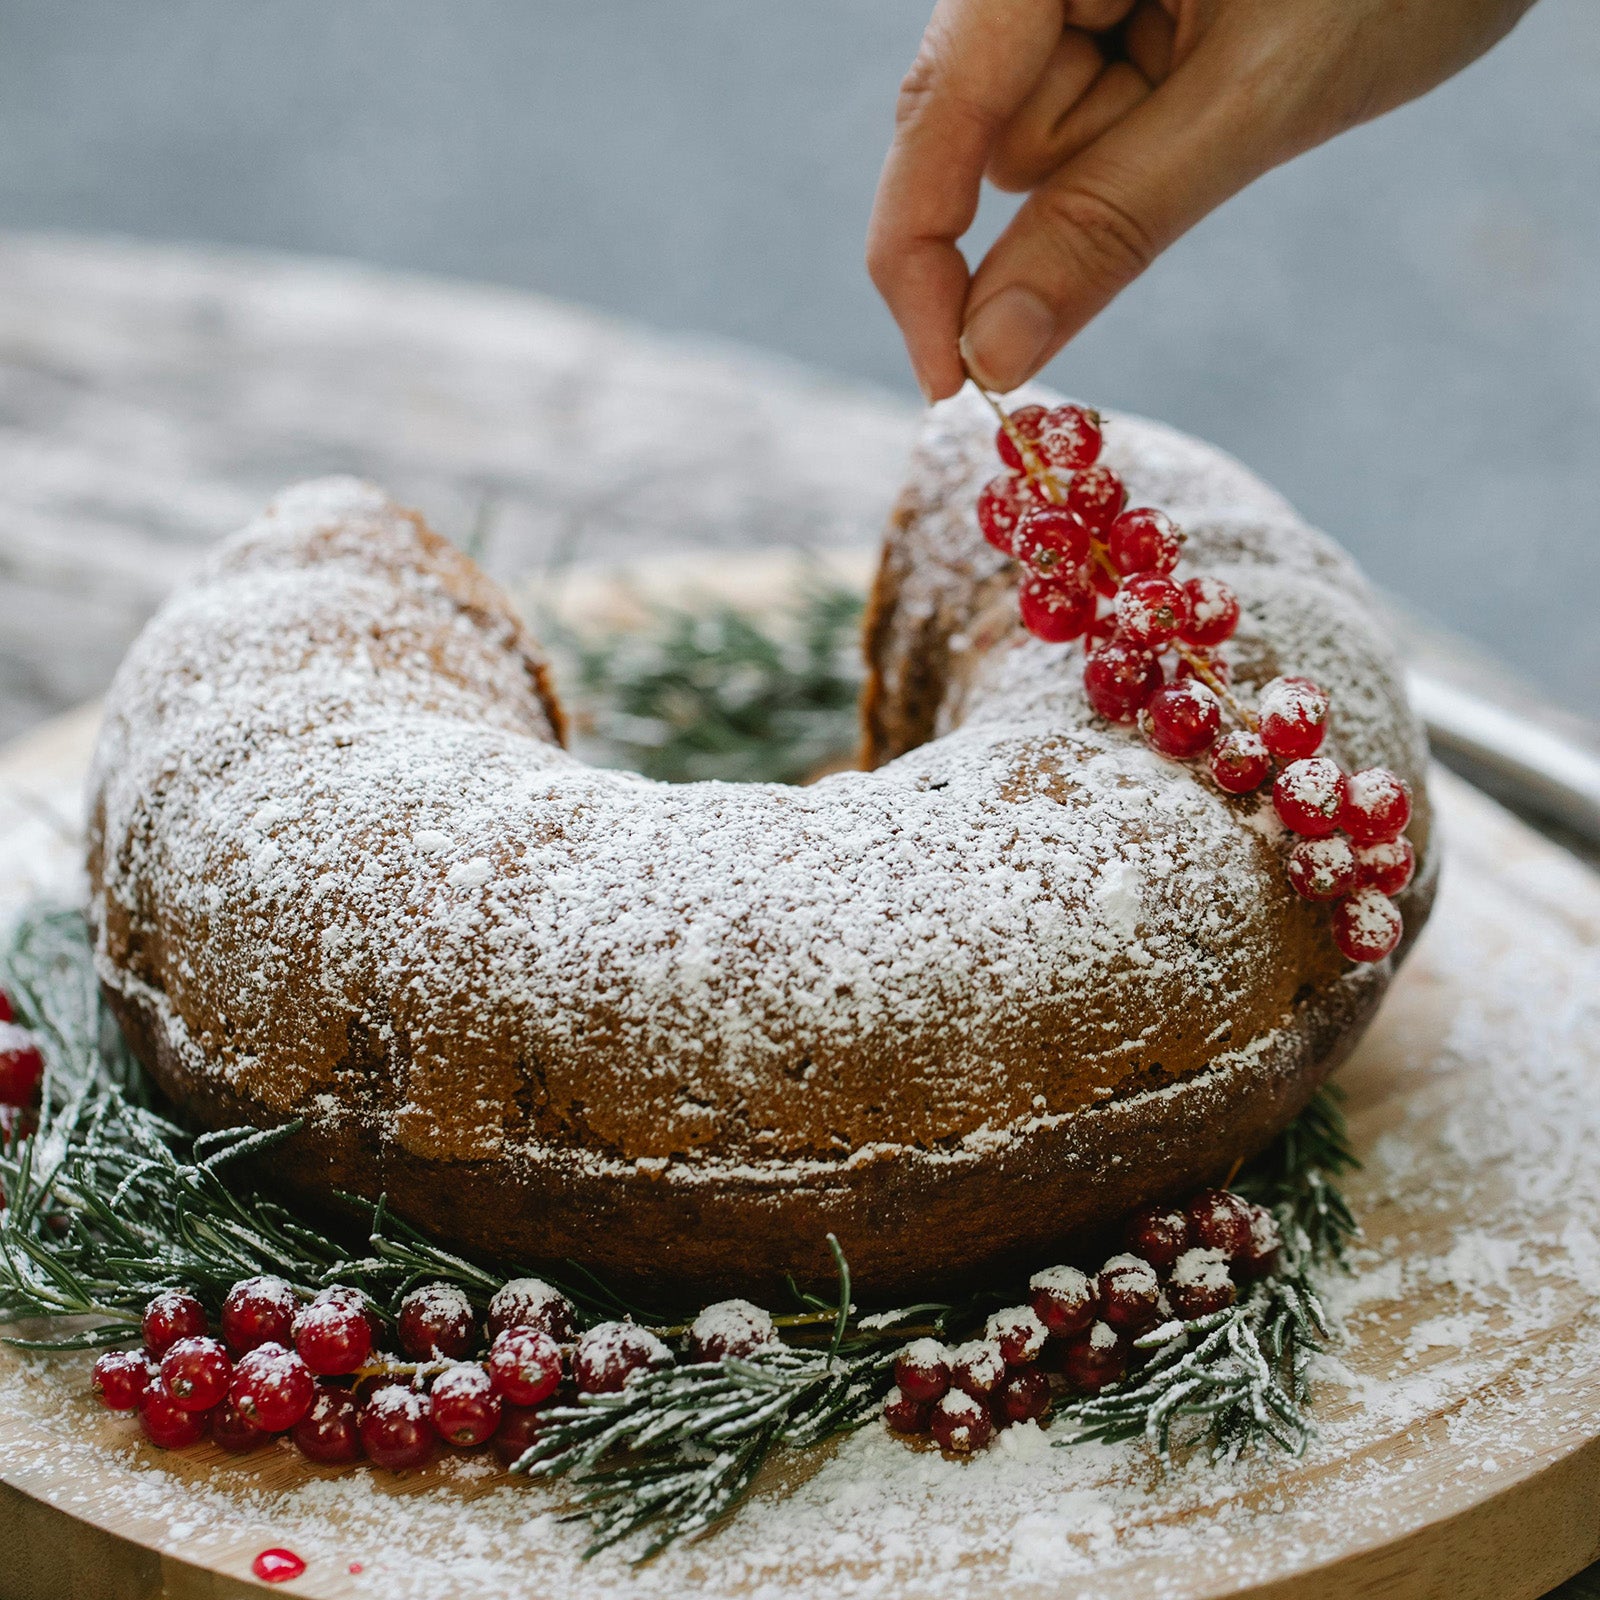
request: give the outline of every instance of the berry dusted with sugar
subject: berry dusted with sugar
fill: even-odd
[[[1051,1396],[1049,1380],[1037,1367],[1026,1366],[1009,1371],[994,1395],[992,1403],[994,1410],[1010,1424],[1041,1418],[1049,1408]]]
[[[13,1023],[16,1019],[16,1013],[14,1003],[8,993],[0,988],[0,1024]]]
[[[495,1453],[506,1467],[513,1467],[536,1442],[546,1423],[544,1415],[539,1409],[506,1405],[503,1409],[500,1423],[493,1437],[492,1444]]]
[[[1195,1244],[1200,1248],[1220,1250],[1228,1261],[1242,1258],[1249,1251],[1251,1239],[1251,1205],[1240,1196],[1228,1190],[1202,1190],[1190,1200],[1187,1208]]]
[[[1345,776],[1335,762],[1323,757],[1294,760],[1279,772],[1273,787],[1273,802],[1279,818],[1292,831],[1308,838],[1325,838],[1336,830],[1345,792]]]
[[[1090,534],[1075,513],[1062,507],[1041,504],[1029,509],[1022,517],[1014,533],[1012,548],[1015,559],[1035,578],[1057,580],[1077,573],[1090,554]]]
[[[1373,888],[1362,888],[1333,906],[1330,920],[1334,940],[1341,953],[1355,963],[1372,963],[1382,960],[1396,948],[1403,933],[1403,921],[1400,911],[1388,897]]]
[[[1028,479],[1011,474],[1003,474],[991,480],[980,493],[977,505],[977,514],[980,530],[987,543],[1007,555],[1011,555],[1014,536],[1024,514],[1032,507],[1041,503]]]
[[[1008,414],[1009,428],[1003,425],[997,428],[995,442],[997,452],[1006,466],[1017,472],[1025,471],[1027,464],[1016,442],[1018,436],[1029,445],[1036,445],[1047,414],[1046,407],[1034,404],[1020,407]]]
[[[412,1470],[425,1464],[433,1453],[438,1437],[432,1419],[427,1397],[401,1385],[389,1385],[374,1393],[361,1412],[359,1426],[360,1440],[366,1456],[375,1466],[392,1471]]]
[[[282,1278],[262,1274],[233,1284],[223,1304],[220,1321],[224,1340],[236,1358],[265,1343],[289,1344],[299,1303],[291,1286]]]
[[[1353,891],[1359,884],[1359,867],[1354,850],[1345,838],[1334,835],[1319,839],[1301,838],[1291,850],[1287,863],[1287,872],[1291,885],[1302,898],[1313,901],[1327,901],[1339,899]]]
[[[652,1331],[630,1322],[610,1322],[598,1325],[581,1335],[573,1355],[572,1370],[581,1393],[604,1393],[620,1391],[634,1374],[667,1368],[673,1364],[672,1352]]]
[[[1164,681],[1162,666],[1154,654],[1125,640],[1114,638],[1090,653],[1085,664],[1084,681],[1086,695],[1093,709],[1107,720],[1118,723],[1131,723]]]
[[[1344,804],[1339,817],[1339,825],[1358,846],[1393,842],[1404,833],[1411,816],[1411,798],[1409,786],[1388,768],[1374,767],[1353,772],[1347,777]]]
[[[1397,895],[1408,886],[1414,875],[1416,863],[1415,849],[1404,836],[1393,841],[1356,848],[1354,852],[1358,866],[1361,887],[1373,888],[1387,896]]]
[[[1190,617],[1180,636],[1185,643],[1200,648],[1214,648],[1232,637],[1237,627],[1240,615],[1239,601],[1231,587],[1221,580],[1207,575],[1202,575],[1187,580],[1182,587],[1189,602]]]
[[[1210,748],[1217,738],[1221,724],[1221,702],[1213,691],[1202,682],[1191,679],[1164,686],[1156,691],[1140,712],[1140,727],[1151,746],[1164,756],[1179,760],[1196,757]]]
[[[202,1336],[208,1332],[208,1320],[203,1306],[194,1296],[178,1290],[166,1290],[155,1296],[147,1305],[143,1314],[141,1328],[145,1350],[152,1359],[159,1360],[178,1340]]]
[[[155,1370],[142,1352],[108,1351],[97,1357],[92,1370],[92,1389],[102,1405],[110,1410],[123,1412],[135,1410],[156,1377]]]
[[[434,1381],[429,1398],[433,1423],[440,1436],[452,1444],[464,1448],[474,1447],[490,1439],[499,1425],[503,1403],[487,1371],[477,1363],[462,1363],[448,1369]]]
[[[917,1400],[906,1395],[898,1386],[893,1386],[886,1395],[883,1407],[884,1422],[892,1431],[908,1435],[922,1435],[928,1433],[933,1401]]]
[[[938,1399],[949,1389],[951,1382],[952,1351],[945,1345],[929,1336],[909,1343],[896,1358],[894,1374],[897,1387],[910,1400],[930,1402]]]
[[[434,1283],[414,1289],[402,1300],[397,1320],[397,1335],[402,1351],[413,1361],[436,1359],[460,1360],[470,1354],[478,1342],[477,1318],[472,1303],[464,1291],[453,1285]]]
[[[1124,1224],[1123,1239],[1129,1253],[1148,1262],[1160,1272],[1169,1271],[1179,1255],[1192,1244],[1192,1230],[1187,1213],[1182,1207],[1151,1205],[1135,1211]]]
[[[1272,771],[1271,755],[1257,733],[1247,730],[1233,730],[1222,736],[1210,750],[1209,764],[1213,779],[1226,794],[1240,795],[1260,789]]]
[[[1073,1337],[1063,1350],[1062,1373],[1071,1388],[1081,1394],[1092,1395],[1125,1377],[1128,1368],[1129,1352],[1127,1344],[1109,1324],[1102,1320],[1094,1323],[1084,1332]]]
[[[1152,573],[1131,578],[1117,595],[1116,610],[1119,632],[1132,644],[1149,649],[1163,648],[1176,637],[1188,620],[1188,599],[1182,588],[1168,577]]]
[[[1150,508],[1135,508],[1123,512],[1113,520],[1107,535],[1107,549],[1113,564],[1125,576],[1140,574],[1169,574],[1179,561],[1184,534],[1163,512]]]
[[[1093,589],[1076,576],[1061,582],[1027,577],[1019,587],[1019,611],[1024,627],[1035,636],[1047,642],[1064,643],[1081,636],[1090,626],[1095,616],[1096,600]]]
[[[1048,467],[1064,471],[1075,471],[1091,467],[1099,457],[1103,445],[1102,420],[1098,412],[1074,403],[1065,403],[1051,408],[1039,423],[1036,434],[1038,451]]]
[[[231,1454],[240,1455],[248,1454],[269,1440],[272,1436],[242,1415],[234,1405],[230,1397],[225,1397],[209,1415],[210,1436],[215,1444]]]
[[[233,1368],[223,1344],[214,1338],[199,1336],[179,1340],[169,1347],[161,1359],[160,1374],[162,1384],[176,1405],[188,1411],[210,1411],[228,1395]]]
[[[998,1386],[1004,1376],[1006,1365],[1004,1356],[997,1343],[984,1340],[973,1340],[955,1348],[951,1364],[951,1387],[976,1399],[986,1399]]]
[[[1246,1251],[1236,1260],[1235,1269],[1241,1276],[1250,1279],[1259,1279],[1270,1275],[1276,1271],[1280,1262],[1282,1238],[1276,1218],[1270,1210],[1264,1206],[1252,1203],[1249,1207],[1250,1219],[1250,1242]]]
[[[297,1313],[293,1325],[294,1347],[311,1372],[319,1377],[347,1375],[365,1364],[373,1351],[373,1336],[364,1298],[355,1290],[339,1285],[324,1290]]]
[[[1150,1262],[1129,1253],[1110,1258],[1103,1267],[1098,1279],[1098,1294],[1102,1319],[1120,1333],[1137,1334],[1152,1325],[1156,1319],[1161,1286],[1156,1270]]]
[[[781,1342],[770,1313],[745,1299],[731,1299],[707,1307],[698,1314],[689,1330],[689,1356],[694,1362],[716,1362],[728,1357],[745,1359],[762,1350],[776,1346]]]
[[[160,1448],[171,1450],[187,1448],[200,1442],[206,1435],[209,1420],[207,1412],[185,1410],[159,1384],[155,1383],[147,1390],[139,1403],[138,1412],[140,1425],[147,1438]]]
[[[307,1413],[293,1427],[291,1437],[298,1450],[309,1459],[322,1465],[344,1465],[360,1461],[364,1453],[360,1433],[361,1407],[350,1391],[330,1385],[318,1385]]]
[[[508,1281],[491,1299],[488,1310],[488,1331],[491,1339],[511,1327],[528,1327],[544,1333],[560,1344],[570,1343],[577,1336],[577,1320],[574,1306],[559,1290],[543,1280],[528,1277]]]
[[[1329,705],[1328,695],[1308,679],[1290,676],[1275,678],[1265,685],[1258,696],[1257,707],[1260,736],[1271,754],[1280,760],[1293,761],[1314,755],[1325,737]]]
[[[266,1343],[245,1354],[235,1366],[230,1393],[235,1406],[249,1420],[271,1433],[290,1430],[309,1410],[317,1388],[312,1373],[298,1353],[276,1343]]]
[[[1085,1330],[1099,1313],[1095,1281],[1075,1267],[1060,1265],[1037,1272],[1029,1279],[1030,1302],[1036,1314],[1052,1335],[1065,1336]]]
[[[961,1390],[952,1390],[932,1407],[929,1425],[931,1434],[942,1450],[951,1454],[970,1454],[984,1449],[993,1437],[994,1427],[990,1413],[982,1401]]]
[[[1168,1281],[1166,1292],[1174,1313],[1187,1321],[1206,1316],[1232,1305],[1237,1297],[1237,1288],[1229,1272],[1228,1258],[1221,1249],[1196,1247],[1180,1256]]]
[[[1076,471],[1068,485],[1065,498],[1066,507],[1077,515],[1094,536],[1103,537],[1126,504],[1127,492],[1124,483],[1116,473],[1104,465],[1098,464]]]
[[[0,1103],[16,1107],[28,1107],[39,1093],[45,1070],[45,1063],[33,1034],[9,1021],[0,1021]]]
[[[551,1397],[560,1385],[562,1374],[561,1348],[548,1335],[527,1327],[513,1327],[498,1335],[492,1343],[486,1361],[487,1375],[495,1391],[512,1404],[524,1406],[537,1406]],[[580,1386],[588,1392],[603,1392],[588,1386],[580,1373]],[[627,1326],[620,1324],[609,1324],[604,1327]],[[579,1351],[583,1351],[584,1343],[580,1340]]]
[[[1018,1306],[994,1313],[987,1320],[985,1327],[985,1340],[997,1344],[1007,1366],[1022,1366],[1036,1359],[1043,1350],[1048,1334],[1047,1327],[1031,1306]]]

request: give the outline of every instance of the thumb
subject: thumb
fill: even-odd
[[[1167,81],[1036,188],[986,256],[968,292],[960,350],[968,370],[983,386],[1003,393],[1032,375],[1188,228],[1291,151],[1283,132],[1281,87],[1275,105],[1266,61],[1232,62],[1214,35],[1199,46]]]

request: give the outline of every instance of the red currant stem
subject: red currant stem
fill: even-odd
[[[1243,726],[1253,732],[1258,731],[1258,720],[1254,712],[1240,702],[1221,681],[1203,658],[1181,641],[1174,640],[1173,647],[1179,655],[1189,666],[1192,672],[1217,694],[1233,715]]]
[[[357,1382],[374,1377],[396,1377],[427,1378],[437,1376],[459,1363],[448,1360],[439,1360],[423,1362],[396,1362],[384,1360],[365,1364],[349,1375]]]
[[[1011,440],[1023,462],[1026,475],[1040,489],[1047,501],[1056,504],[1064,503],[1066,490],[1035,453],[1032,443],[1021,434],[997,397],[974,381],[979,392],[994,411],[1003,429]]]

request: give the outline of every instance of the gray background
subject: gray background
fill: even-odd
[[[860,268],[861,238],[899,75],[913,52],[928,0],[452,0],[0,0],[0,226],[106,231],[320,252],[534,287],[670,327],[753,341],[845,373],[908,390],[898,338]],[[1373,574],[1427,612],[1488,642],[1572,705],[1591,708],[1600,637],[1591,625],[1600,545],[1600,7],[1591,0],[1544,0],[1504,46],[1432,97],[1273,174],[1187,238],[1056,364],[1052,377],[1077,394],[1165,417],[1233,448],[1357,550]],[[991,234],[1004,205],[987,205],[978,234]]]

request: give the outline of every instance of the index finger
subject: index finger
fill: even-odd
[[[957,243],[976,215],[982,179],[994,141],[1046,66],[1076,0],[938,0],[916,59],[902,86],[893,141],[880,179],[868,235],[868,269],[901,329],[918,379],[931,401],[956,392],[965,377],[957,347],[969,273]]]

